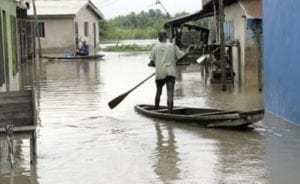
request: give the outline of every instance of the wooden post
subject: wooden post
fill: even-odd
[[[233,51],[232,46],[233,48],[232,44],[229,48],[229,52],[228,50],[229,54],[228,52],[229,56],[230,67],[231,81],[233,85],[234,83],[234,77],[233,62],[233,52],[232,54]]]
[[[239,86],[241,86],[242,79],[241,78],[241,64],[242,66],[241,57],[241,49],[239,41],[237,44],[238,54],[238,78]]]
[[[222,90],[225,91],[226,91],[226,73],[225,66],[226,68],[225,51],[225,44],[224,27],[224,11],[223,0],[219,0],[219,28],[220,46],[220,56],[222,68]]]
[[[30,144],[30,163],[32,164],[36,163],[36,148],[37,150],[36,145],[36,131],[34,131],[31,133]]]
[[[219,35],[218,28],[217,13],[216,4],[216,0],[213,0],[214,14],[214,19],[215,33],[215,39],[217,40],[215,40],[218,44],[219,40]]]
[[[38,23],[38,19],[37,15],[36,10],[35,0],[32,0],[33,6],[34,15],[35,25],[36,33],[38,34],[36,34],[38,38],[38,47],[39,53],[38,51],[39,57],[39,61],[42,55],[41,44],[39,30]]]

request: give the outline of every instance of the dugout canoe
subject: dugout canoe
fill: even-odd
[[[80,59],[84,60],[93,59],[103,58],[104,56],[104,54],[97,54],[97,55],[81,56],[66,56],[68,57],[62,56],[43,56],[41,57],[49,60],[82,60]]]
[[[181,122],[197,124],[206,127],[234,128],[242,128],[246,127],[263,119],[264,111],[263,109],[259,110],[243,111],[230,111],[217,109],[205,108],[176,107],[173,110],[172,114],[168,113],[167,107],[163,106],[156,110],[153,105],[139,104],[134,107],[136,112],[137,112],[148,117],[159,119],[175,121],[176,122]]]

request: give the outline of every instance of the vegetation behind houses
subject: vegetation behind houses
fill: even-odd
[[[100,23],[100,36],[105,40],[112,40],[133,39],[147,39],[156,38],[158,31],[162,29],[165,22],[170,19],[175,18],[168,15],[169,14],[164,14],[161,10],[157,9],[151,9],[147,12],[143,11],[137,14],[135,13],[130,13],[129,15],[116,17],[110,20],[102,20]],[[182,16],[188,13],[182,12],[183,13],[176,14],[175,17]]]

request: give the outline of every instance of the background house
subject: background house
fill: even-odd
[[[85,40],[89,44],[90,52],[92,52],[96,49],[100,39],[99,34],[99,20],[103,19],[103,15],[100,11],[91,1],[83,0],[62,0],[58,1],[54,0],[49,0],[45,1],[39,0],[41,1],[36,1],[36,6],[39,23],[38,24],[39,32],[41,39],[41,45],[44,53],[46,51],[50,52],[57,51],[62,52],[66,49],[70,49],[74,51],[78,46],[79,40]],[[28,11],[28,15],[33,19],[33,9],[31,5],[31,9]]]
[[[262,87],[262,77],[261,79],[262,61],[261,59],[262,55],[261,45],[262,29],[262,0],[239,0],[235,1],[233,0],[231,5],[229,0],[228,3],[224,8],[225,18],[224,28],[225,38],[226,41],[237,40],[239,41],[241,50],[241,78],[244,83],[246,87],[249,86],[255,86],[257,85],[260,90]],[[238,59],[238,54],[236,51],[233,55],[235,61],[239,60]],[[238,67],[239,66],[235,65],[235,71],[238,71]]]

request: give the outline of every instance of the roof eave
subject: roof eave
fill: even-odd
[[[85,5],[78,10],[77,14],[84,8],[89,7],[99,19],[104,19],[104,16],[100,10],[90,1],[88,1]]]
[[[48,19],[47,18],[49,19],[54,18],[73,18],[76,16],[73,14],[64,14],[62,15],[37,15],[38,18]],[[28,15],[28,18],[34,18],[34,15]]]

